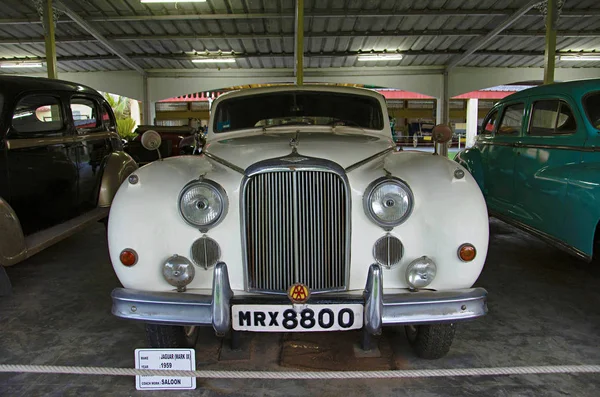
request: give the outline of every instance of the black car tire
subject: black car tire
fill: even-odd
[[[146,324],[146,333],[148,344],[153,348],[193,348],[196,344],[198,336],[198,327],[194,326],[187,327],[181,326]]]
[[[414,325],[405,326],[405,330],[409,343],[419,358],[432,359],[438,359],[444,357],[449,351],[454,338],[456,328],[456,324],[429,324],[425,325]]]

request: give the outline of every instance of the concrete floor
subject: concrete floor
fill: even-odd
[[[244,350],[233,352],[208,332],[202,335],[196,349],[198,369],[258,370],[349,369],[419,369],[511,366],[600,364],[600,269],[578,261],[536,239],[498,221],[492,220],[490,249],[486,266],[477,284],[489,291],[489,315],[482,319],[461,325],[449,356],[436,361],[420,360],[413,355],[402,333],[387,332],[378,340],[381,358],[355,358],[352,345],[359,340],[359,333],[333,334],[247,334],[242,338]],[[0,364],[29,364],[133,367],[134,348],[145,347],[143,326],[115,318],[110,313],[110,290],[119,285],[108,259],[103,226],[99,224],[8,270],[14,286],[14,296],[0,299]],[[378,396],[547,396],[561,395],[600,396],[600,374],[587,374],[388,380],[320,381],[198,380],[198,390],[174,394],[196,396]],[[0,396],[170,395],[174,392],[136,392],[133,377],[104,377],[98,376],[0,373]]]

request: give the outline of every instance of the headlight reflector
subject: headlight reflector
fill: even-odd
[[[411,262],[408,266],[406,272],[406,280],[410,287],[414,289],[423,288],[429,285],[435,278],[437,271],[437,266],[430,258],[423,256]]]
[[[399,225],[407,219],[412,210],[414,201],[412,192],[406,183],[397,178],[385,177],[373,182],[367,189],[363,197],[363,203],[366,214],[377,224],[387,230]]]
[[[202,180],[190,183],[182,190],[179,200],[179,206],[180,212],[185,221],[191,225],[200,228],[202,231],[207,230],[219,223],[226,214],[228,204],[226,195],[222,187],[213,181],[207,180]]]

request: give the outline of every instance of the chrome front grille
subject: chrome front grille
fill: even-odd
[[[249,290],[277,293],[286,293],[289,287],[296,283],[306,284],[313,292],[344,290],[347,285],[347,272],[349,261],[349,235],[350,209],[348,185],[345,175],[335,172],[291,167],[286,170],[269,171],[255,174],[245,179],[242,205],[245,227],[246,282]]]

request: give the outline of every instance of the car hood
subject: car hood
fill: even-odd
[[[344,168],[361,161],[392,146],[392,141],[379,134],[364,132],[359,133],[323,131],[300,131],[290,132],[275,132],[257,133],[241,136],[239,135],[222,139],[211,140],[204,149],[209,153],[244,169],[257,162],[273,158],[281,157],[291,154],[292,150],[291,140],[295,138],[297,153],[304,156],[328,159],[337,163]]]

